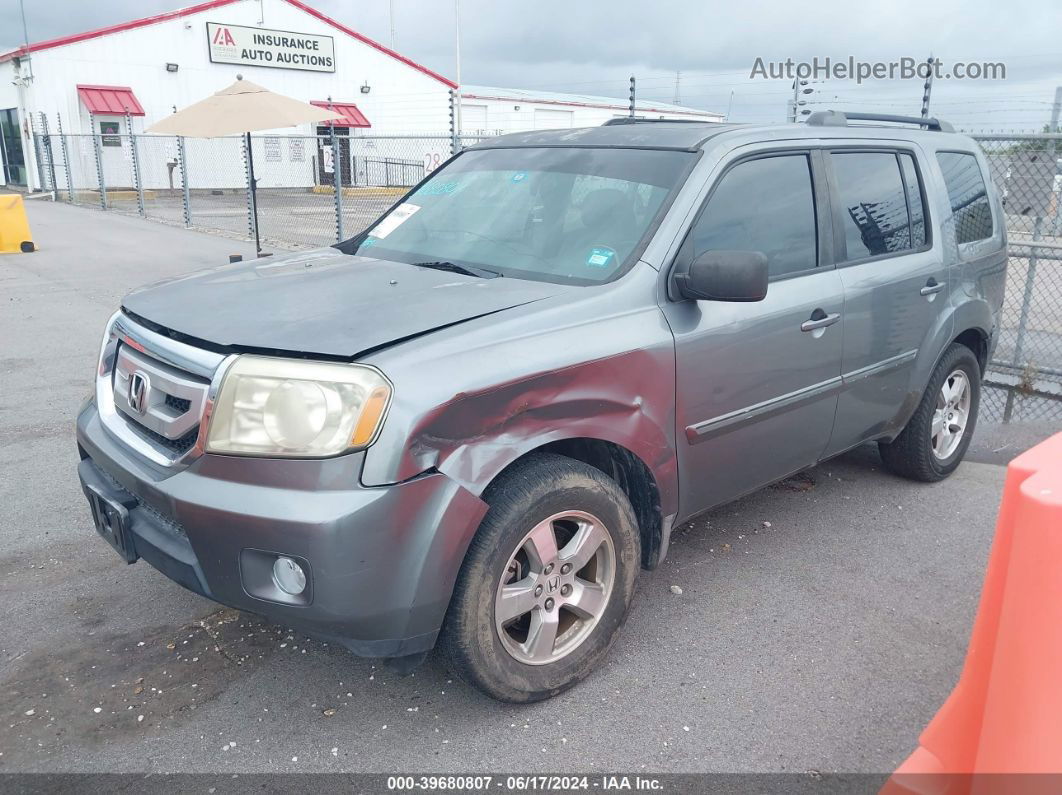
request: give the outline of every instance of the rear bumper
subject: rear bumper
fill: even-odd
[[[130,540],[139,556],[182,586],[213,600],[340,643],[359,655],[381,657],[418,653],[434,646],[465,550],[487,507],[480,499],[439,473],[380,488],[362,488],[358,481],[363,456],[357,454],[319,461],[284,461],[205,455],[178,472],[160,469],[129,451],[103,427],[93,401],[88,401],[77,418],[80,480],[127,508]],[[313,594],[308,604],[285,604],[251,595],[255,585],[244,580],[255,575],[240,561],[249,549],[301,558],[308,563]]]

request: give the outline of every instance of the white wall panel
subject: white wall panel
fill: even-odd
[[[446,84],[281,0],[244,0],[235,4],[32,53],[35,80],[27,92],[27,110],[47,113],[53,132],[57,113],[62,115],[64,132],[91,133],[89,115],[77,96],[76,84],[131,86],[147,116],[132,119],[136,133],[150,124],[231,84],[238,74],[271,90],[306,101],[331,99],[356,103],[373,125],[365,133],[447,133],[449,125],[449,88]],[[256,27],[261,9],[265,28],[326,35],[334,38],[336,73],[211,63],[208,56],[207,21]],[[285,134],[313,134],[311,125],[276,131]],[[167,62],[179,65],[176,73],[165,71]],[[11,69],[10,62],[0,65],[5,76]],[[362,84],[370,85],[370,94],[360,93]],[[0,85],[0,99],[10,92]],[[116,178],[123,167],[115,163]]]

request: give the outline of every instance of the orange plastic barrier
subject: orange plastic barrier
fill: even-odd
[[[1062,432],[1015,458],[1008,467],[1001,507],[982,594],[960,682],[920,737],[920,747],[899,767],[881,791],[890,795],[999,792],[1062,791],[1062,776],[1018,776],[1013,774],[1062,774]]]

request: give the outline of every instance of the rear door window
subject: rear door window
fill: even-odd
[[[989,238],[993,235],[993,220],[985,183],[976,157],[970,153],[947,152],[937,152],[937,159],[944,177],[953,219],[957,243],[966,243]]]
[[[691,231],[693,257],[712,250],[760,251],[767,257],[770,277],[774,279],[817,267],[817,243],[816,214],[809,160],[805,153],[791,155],[772,156],[739,163],[723,175]]]
[[[901,252],[912,248],[911,228],[904,185],[896,152],[832,152],[831,157],[837,185],[848,261]]]

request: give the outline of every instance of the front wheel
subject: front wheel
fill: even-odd
[[[631,504],[617,484],[599,470],[561,455],[539,454],[508,471],[484,494],[490,508],[477,532],[462,567],[440,639],[440,648],[459,677],[495,698],[511,702],[534,702],[564,691],[588,675],[607,652],[625,618],[633,596],[640,558],[639,533]]]
[[[981,387],[981,373],[979,364],[971,349],[955,342],[945,352],[933,373],[919,406],[900,435],[892,443],[879,443],[881,458],[890,470],[905,477],[926,482],[939,481],[951,474],[959,465],[970,443],[977,419]]]

